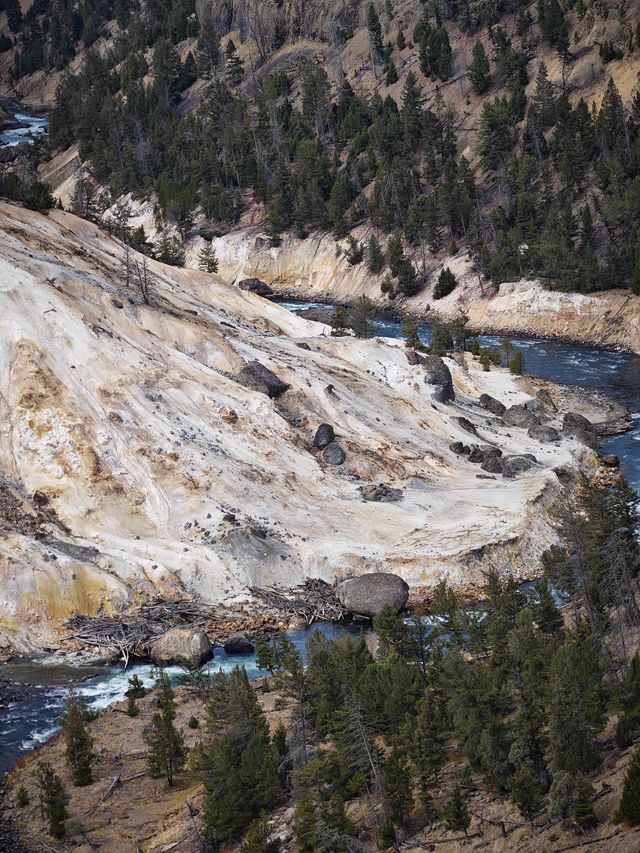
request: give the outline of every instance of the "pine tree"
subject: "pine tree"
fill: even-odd
[[[468,834],[468,829],[470,825],[470,818],[466,803],[466,800],[460,784],[456,784],[444,805],[443,812],[443,817],[445,825],[449,830],[456,831],[463,830],[466,837]]]
[[[367,242],[365,253],[367,261],[367,266],[369,271],[374,274],[379,274],[383,268],[385,256],[379,241],[375,234],[371,234]]]
[[[36,776],[36,784],[40,790],[40,800],[42,813],[49,823],[49,831],[52,837],[57,838],[63,837],[65,833],[65,822],[68,816],[65,803],[66,797],[62,782],[49,762],[39,761],[37,765]]]
[[[634,825],[640,824],[640,746],[637,746],[632,754],[631,759],[626,772],[622,797],[615,816],[615,820],[619,822],[624,822]]]
[[[260,817],[254,820],[250,825],[247,833],[240,849],[240,853],[272,853],[276,849],[274,844],[269,842],[270,828],[265,814],[263,813]]]
[[[182,732],[178,730],[174,724],[176,715],[174,703],[175,695],[171,687],[170,682],[164,671],[160,670],[156,686],[158,694],[158,705],[160,710],[153,716],[151,724],[142,734],[148,748],[146,757],[149,774],[152,778],[166,778],[168,784],[172,786],[175,773],[179,773],[184,767],[186,761],[187,753]]]
[[[578,777],[575,788],[575,793],[573,809],[573,817],[574,823],[578,831],[583,832],[593,829],[598,823],[598,819],[593,808],[592,802],[594,794],[593,786],[585,776],[582,775]],[[640,811],[638,819],[640,822]]]
[[[5,6],[9,28],[14,33],[18,31],[22,25],[23,17],[19,0],[6,0]]]
[[[395,744],[384,761],[383,774],[385,792],[391,807],[391,815],[393,822],[397,825],[402,825],[413,806],[413,798],[411,790],[411,778],[405,756]]]
[[[213,274],[218,272],[219,265],[215,250],[211,242],[207,242],[200,251],[198,255],[198,268],[205,272]]]
[[[332,330],[331,332],[332,336],[345,336],[351,327],[351,323],[349,314],[343,306],[337,306],[333,313],[330,323]]]
[[[135,695],[130,692],[127,698],[127,713],[129,717],[137,717],[139,714],[139,707],[136,701]]]
[[[384,50],[382,38],[382,30],[379,18],[375,10],[373,3],[369,3],[367,10],[367,26],[369,33],[374,60],[378,60],[383,56]]]
[[[433,291],[433,299],[440,299],[448,295],[455,289],[457,282],[455,276],[448,267],[444,267],[440,273]]]
[[[523,816],[528,819],[533,827],[533,818],[541,811],[543,803],[541,795],[533,775],[528,765],[526,765],[521,768],[513,779],[511,784],[512,792],[512,798],[514,802]]]
[[[400,273],[405,257],[400,234],[396,231],[389,239],[387,246],[387,261],[392,275],[397,277]]]
[[[475,93],[479,95],[486,92],[491,82],[490,64],[483,45],[481,41],[477,40],[473,48],[472,53],[473,58],[468,72],[468,76],[472,87]]]
[[[225,49],[225,74],[231,85],[237,85],[242,81],[244,74],[244,64],[242,60],[238,55],[236,46],[232,39],[229,39]]]
[[[424,129],[425,118],[423,108],[423,97],[414,74],[411,70],[407,75],[402,94],[402,105],[400,113],[404,129],[406,143],[412,151],[417,149],[421,142]]]
[[[64,731],[66,748],[66,762],[71,771],[74,784],[78,786],[89,785],[93,780],[91,767],[93,759],[92,747],[93,741],[86,728],[85,717],[86,708],[83,703],[71,689],[67,698],[65,710],[60,719],[60,723]]]
[[[370,337],[372,333],[372,328],[371,323],[376,314],[376,308],[375,304],[370,298],[363,294],[356,300],[349,313],[350,326],[357,337],[366,338]]]
[[[403,321],[401,328],[401,332],[405,341],[406,346],[411,349],[418,349],[422,348],[422,343],[419,334],[419,329],[417,321],[411,317],[406,317]]]
[[[540,630],[544,633],[551,636],[557,636],[561,635],[564,625],[562,615],[554,599],[549,583],[547,579],[543,579],[536,584],[536,591],[538,596],[538,600],[534,609],[536,622]]]
[[[553,86],[549,79],[547,67],[544,62],[541,62],[536,79],[536,86],[531,101],[532,109],[539,127],[543,129],[548,127],[555,123],[556,101]]]
[[[523,375],[525,371],[525,363],[523,354],[520,350],[516,350],[510,359],[508,365],[510,372],[515,375]]]

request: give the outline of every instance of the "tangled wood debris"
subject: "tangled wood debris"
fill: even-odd
[[[87,645],[119,650],[126,668],[134,648],[147,650],[152,643],[172,627],[188,624],[190,626],[203,628],[215,618],[215,609],[196,600],[184,600],[168,601],[157,598],[155,602],[141,605],[135,612],[119,617],[95,617],[83,615],[77,615],[66,622],[67,640],[73,639]]]
[[[310,626],[315,620],[333,621],[339,621],[344,618],[347,612],[343,607],[338,598],[334,587],[322,580],[308,578],[304,584],[289,590],[251,587],[250,592],[258,599],[274,609],[291,614],[295,614],[305,619]]]

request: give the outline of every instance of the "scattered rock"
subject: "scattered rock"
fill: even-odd
[[[329,423],[321,423],[317,430],[313,442],[314,446],[321,449],[325,448],[335,440],[335,435],[334,428]]]
[[[424,357],[422,363],[424,367],[425,375],[424,382],[435,387],[432,393],[432,398],[437,402],[445,403],[449,401],[454,400],[455,396],[451,374],[449,369],[440,356],[429,355]]]
[[[509,426],[525,428],[540,424],[539,418],[532,412],[523,405],[514,405],[507,409],[503,416],[503,422]]]
[[[255,649],[254,645],[244,633],[234,633],[224,642],[224,651],[228,654],[234,655],[237,654],[248,654],[253,653]]]
[[[563,418],[563,434],[569,437],[575,438],[584,444],[592,448],[596,446],[596,435],[593,425],[586,417],[574,412],[566,412]]]
[[[150,655],[154,663],[165,665],[176,664],[191,667],[198,667],[205,663],[213,658],[213,648],[206,634],[189,628],[172,628],[159,638],[151,647]]]
[[[310,345],[305,342],[296,342],[296,346],[301,349],[308,351],[312,351]]]
[[[536,400],[545,408],[550,412],[554,413],[557,411],[557,407],[552,398],[550,392],[546,389],[539,389],[536,395]]]
[[[391,607],[398,612],[402,610],[406,604],[409,593],[408,584],[400,577],[392,573],[375,572],[344,580],[338,584],[336,592],[343,607],[350,612],[359,615],[372,617],[378,614],[387,606]]]
[[[280,396],[291,387],[278,378],[276,374],[258,361],[255,360],[250,362],[243,368],[238,376],[239,381],[243,384],[252,389],[266,394],[271,398],[276,398]]]
[[[270,297],[273,293],[272,289],[263,281],[254,277],[242,279],[238,284],[239,289],[246,291],[251,292],[263,297]]]
[[[469,455],[469,461],[476,464],[482,464],[492,458],[498,458],[502,456],[502,451],[496,447],[491,445],[475,446],[475,445],[471,447]]]
[[[420,355],[416,350],[410,349],[405,352],[409,364],[412,365],[424,364],[426,360],[424,356]]]
[[[504,464],[502,460],[499,456],[489,456],[481,465],[482,470],[490,473],[499,474],[503,473],[504,468]]]
[[[501,416],[506,412],[506,406],[496,399],[488,394],[484,393],[479,397],[479,405],[484,409],[496,415]]]
[[[543,425],[533,425],[528,430],[528,436],[535,440],[543,442],[557,442],[560,438],[560,434],[555,428]]]
[[[503,472],[504,476],[509,478],[514,477],[518,474],[523,473],[530,469],[535,463],[535,457],[531,457],[528,453],[527,455],[511,455],[506,457],[502,460],[503,464]]]
[[[371,485],[361,486],[359,490],[362,496],[365,501],[380,502],[397,502],[403,499],[403,494],[401,489],[393,488],[385,484],[379,484],[377,485]]]
[[[458,423],[462,429],[478,437],[477,429],[474,424],[465,417],[456,417],[455,419]]]
[[[333,442],[326,446],[323,452],[323,458],[326,463],[332,465],[342,465],[346,459],[346,453],[340,445],[334,442]]]
[[[449,446],[450,450],[454,452],[457,455],[469,455],[471,451],[470,447],[464,444],[460,441],[455,441],[457,442],[452,442]]]
[[[613,468],[619,467],[620,463],[620,457],[616,454],[603,454],[601,457],[601,461],[605,466]]]

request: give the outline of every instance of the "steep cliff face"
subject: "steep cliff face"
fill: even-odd
[[[471,325],[478,330],[564,338],[603,346],[618,347],[640,352],[640,297],[625,289],[587,295],[549,290],[538,280],[523,280],[501,284],[497,292],[476,270],[470,257],[464,252],[445,260],[428,252],[415,256],[416,266],[425,274],[428,284],[416,297],[390,302],[380,289],[382,276],[371,275],[364,263],[352,267],[344,257],[345,243],[329,233],[315,234],[302,241],[289,234],[278,248],[272,247],[261,228],[253,227],[234,232],[214,240],[222,277],[233,282],[249,277],[257,277],[267,282],[275,292],[303,299],[322,299],[340,303],[351,303],[364,293],[380,305],[418,314],[433,312],[447,321],[462,313],[468,314]],[[449,267],[459,282],[450,296],[437,300],[433,299],[433,286],[442,267]],[[188,262],[196,266],[201,241],[195,240],[188,255]],[[353,232],[362,240],[369,233],[361,228]]]
[[[46,218],[2,202],[0,220],[4,238],[0,247],[0,328],[2,429],[0,433],[0,642],[22,649],[53,643],[62,620],[75,612],[112,611],[157,591],[197,594],[213,602],[237,600],[250,584],[293,584],[310,575],[326,578],[376,569],[397,570],[412,586],[430,585],[445,573],[454,584],[474,582],[489,565],[524,575],[536,567],[540,551],[555,538],[553,527],[541,508],[560,493],[553,467],[575,464],[576,444],[543,445],[499,423],[474,402],[484,390],[511,404],[526,399],[509,375],[450,364],[457,400],[446,404],[435,402],[421,365],[411,365],[398,342],[331,338],[322,325],[305,321],[256,296],[240,292],[217,277],[149,262],[145,304],[139,284],[142,259],[132,253],[127,268],[122,244],[81,219],[57,210]],[[448,449],[456,441],[496,442],[505,453],[530,452],[542,463],[513,480],[483,474]],[[331,466],[311,443],[319,423],[332,423],[347,460]],[[274,399],[242,369],[255,360],[273,371],[290,388]],[[361,487],[382,483],[402,490],[402,500],[395,504],[364,502]],[[461,417],[475,422],[480,438],[470,436]]]

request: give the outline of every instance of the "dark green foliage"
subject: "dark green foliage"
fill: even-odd
[[[457,282],[455,276],[448,267],[444,267],[440,273],[433,292],[433,299],[439,299],[445,297],[455,289]]]
[[[375,60],[379,60],[383,55],[384,51],[382,37],[382,30],[379,18],[375,10],[373,3],[369,3],[367,10],[367,26],[371,43],[372,52]]]
[[[208,273],[217,273],[219,265],[215,250],[210,242],[207,242],[198,254],[198,267],[199,269]]]
[[[156,686],[159,711],[154,714],[150,726],[144,730],[143,737],[147,746],[146,760],[150,776],[154,778],[165,778],[168,784],[172,786],[175,773],[181,772],[185,765],[187,753],[182,732],[176,728],[174,722],[176,714],[174,704],[174,694],[168,678],[164,672],[160,670]]]
[[[92,770],[93,753],[92,751],[93,741],[86,728],[85,717],[86,708],[82,701],[71,689],[67,698],[64,712],[60,719],[60,723],[63,729],[65,738],[65,752],[67,764],[71,771],[72,777],[75,785],[80,786],[88,785],[93,781]]]
[[[250,825],[247,833],[240,849],[240,853],[273,853],[277,849],[275,844],[269,842],[270,828],[266,816],[263,815],[253,821]]]
[[[244,73],[244,66],[243,62],[238,55],[236,47],[232,39],[229,39],[225,49],[225,73],[231,85],[235,86],[242,80]]]
[[[452,75],[453,69],[452,52],[448,34],[445,28],[441,26],[434,28],[425,22],[419,41],[419,54],[420,68],[425,75],[434,79],[445,81]]]
[[[542,808],[543,802],[535,779],[530,769],[525,765],[518,772],[512,781],[512,798],[514,802],[523,816],[530,821],[532,826],[534,817],[539,813]]]
[[[0,175],[0,196],[23,203],[27,208],[44,213],[55,206],[55,201],[51,195],[49,187],[35,178],[29,182],[23,181],[13,172]]]
[[[199,728],[199,721],[197,717],[193,716],[191,716],[188,721],[188,725],[190,729],[195,729]]]
[[[374,302],[363,294],[354,304],[349,312],[349,325],[353,330],[357,337],[367,338],[371,336],[373,329],[371,324],[376,315],[377,310]]]
[[[386,794],[391,808],[391,817],[395,825],[402,826],[413,806],[413,797],[411,789],[411,779],[405,755],[395,744],[384,761],[383,776]]]
[[[359,265],[362,261],[364,257],[364,245],[356,240],[352,235],[349,235],[347,239],[347,247],[345,251],[345,257],[348,263],[353,266]]]
[[[453,349],[453,339],[447,327],[439,323],[432,324],[432,341],[429,349],[432,354],[442,356]]]
[[[30,798],[27,790],[24,785],[20,785],[16,792],[16,801],[18,805],[22,808],[29,804]]]
[[[334,336],[344,336],[351,329],[349,313],[343,306],[337,306],[334,311],[330,323],[332,331],[331,334]]]
[[[138,717],[140,709],[136,701],[135,695],[130,692],[127,698],[127,713],[129,717]]]
[[[403,321],[401,329],[401,332],[407,347],[413,349],[422,349],[422,343],[419,334],[419,328],[418,323],[414,318],[406,317]]]
[[[183,243],[176,237],[172,237],[165,235],[159,240],[155,248],[155,255],[157,259],[163,263],[180,267],[184,266],[185,260],[185,251]]]
[[[592,829],[598,824],[598,820],[593,808],[592,802],[594,795],[594,788],[585,776],[581,775],[576,782],[573,809],[573,820],[577,831],[583,833]],[[640,820],[640,811],[639,813],[639,822]]]
[[[135,698],[141,698],[146,695],[147,691],[139,677],[140,676],[134,675],[128,679],[129,687],[127,691],[127,696],[132,696]]]
[[[23,20],[23,16],[19,0],[5,0],[5,6],[8,24],[11,31],[15,33],[20,29]]]
[[[640,823],[640,745],[634,751],[627,769],[622,796],[615,817],[616,821],[636,825]]]
[[[66,797],[62,782],[49,762],[39,760],[36,771],[36,784],[40,791],[40,800],[42,815],[47,819],[51,836],[55,838],[62,838],[65,833],[65,822],[68,816],[65,803]]]
[[[466,804],[466,800],[460,784],[456,784],[444,805],[443,814],[444,823],[448,829],[456,831],[463,830],[466,836],[470,821],[470,816]]]
[[[523,354],[520,350],[516,350],[511,358],[509,359],[508,366],[511,373],[517,375],[522,375],[525,371],[525,362]]]
[[[379,241],[377,237],[373,234],[371,234],[367,241],[365,251],[367,266],[368,269],[371,273],[376,274],[380,273],[384,265],[385,256]]]
[[[479,95],[485,93],[491,82],[490,64],[483,44],[478,40],[473,47],[472,56],[472,61],[468,73],[469,80],[475,93]]]

